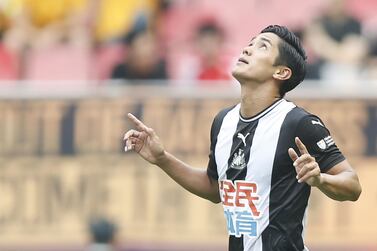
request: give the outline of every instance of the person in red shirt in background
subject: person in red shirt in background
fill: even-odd
[[[196,37],[196,45],[199,55],[200,62],[199,68],[197,74],[197,80],[226,80],[230,79],[227,68],[223,66],[228,64],[223,56],[224,32],[214,21],[208,21],[204,22],[198,27]]]
[[[218,81],[224,80],[226,81],[231,79],[229,73],[232,60],[232,56],[225,46],[226,38],[226,34],[217,21],[211,18],[206,18],[201,21],[195,26],[191,40],[183,46],[179,46],[178,50],[175,51],[176,58],[169,60],[175,63],[170,65],[173,69],[173,79],[182,80],[177,82],[187,85],[195,84],[196,85],[213,85]]]

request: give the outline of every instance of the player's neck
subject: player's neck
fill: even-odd
[[[246,85],[248,84],[241,85],[241,108],[240,112],[243,117],[248,118],[252,117],[256,115],[265,109],[269,106],[274,102],[280,98],[280,97],[277,93],[276,87],[272,84],[265,83],[267,84],[251,85]]]

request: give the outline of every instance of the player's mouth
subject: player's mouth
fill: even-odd
[[[239,58],[238,61],[239,62],[246,64],[249,64],[249,62],[243,58]]]

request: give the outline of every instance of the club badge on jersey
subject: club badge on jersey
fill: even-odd
[[[256,205],[260,197],[257,194],[258,187],[256,183],[238,180],[233,183],[231,180],[221,180],[219,183],[220,193],[224,210],[225,217],[227,221],[228,234],[238,237],[242,235],[257,236],[258,232],[258,219],[262,216]]]
[[[237,154],[237,152],[236,152],[233,157],[232,164],[231,162],[230,168],[231,168],[235,169],[240,170],[246,167],[247,163],[246,162],[244,153],[242,149],[239,149]]]

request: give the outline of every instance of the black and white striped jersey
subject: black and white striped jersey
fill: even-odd
[[[214,119],[211,130],[211,147],[207,172],[210,177],[218,181],[229,237],[229,251],[299,251],[306,250],[303,239],[304,219],[310,193],[310,186],[305,183],[297,183],[296,172],[288,153],[290,146],[299,152],[293,139],[298,136],[306,146],[309,152],[317,161],[322,172],[326,172],[332,167],[345,159],[338,149],[322,121],[317,117],[296,106],[295,104],[284,99],[280,99],[254,117],[244,119],[240,114],[240,104],[230,108],[222,110]]]

